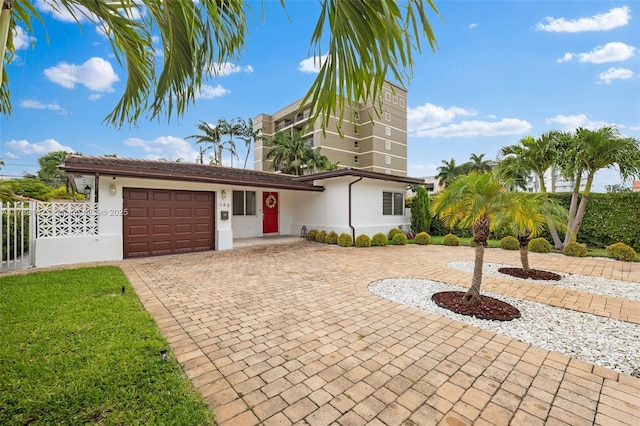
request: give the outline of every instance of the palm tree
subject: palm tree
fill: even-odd
[[[200,164],[203,164],[203,157],[205,152],[210,149],[213,149],[214,155],[211,164],[217,165],[221,165],[221,156],[219,155],[221,144],[220,145],[221,135],[220,127],[216,125],[212,125],[201,120],[195,127],[204,134],[186,136],[186,139],[196,139],[196,144],[210,145],[200,149]]]
[[[548,199],[545,194],[537,193],[513,192],[511,196],[514,202],[518,204],[521,210],[519,215],[513,216],[501,214],[497,216],[496,228],[504,226],[510,228],[517,237],[519,244],[520,257],[523,269],[526,272],[530,271],[528,256],[528,246],[531,239],[537,236],[543,231],[545,226],[550,224],[557,228],[561,229],[566,226],[566,221],[568,217],[568,213],[566,209],[560,205],[557,201]]]
[[[247,125],[242,118],[238,117],[236,123],[236,119],[227,120],[223,118],[219,119],[217,125],[220,129],[222,135],[227,135],[229,138],[221,142],[221,149],[226,149],[230,154],[230,166],[233,167],[233,159],[234,157],[239,159],[237,152],[236,145],[234,141],[234,136],[242,136]],[[222,154],[220,152],[220,159],[222,158]]]
[[[316,170],[331,170],[337,168],[337,165],[330,162],[327,157],[321,154],[319,148],[314,149],[298,133],[284,132],[277,132],[273,138],[266,139],[265,145],[268,149],[267,153],[264,155],[264,159],[272,162],[271,166],[272,170],[290,174],[301,175],[307,173],[312,173]]]
[[[459,226],[465,228],[471,227],[473,232],[473,241],[475,249],[475,257],[473,277],[471,286],[464,297],[465,301],[472,302],[479,300],[482,275],[484,252],[490,232],[493,228],[498,217],[508,217],[517,222],[526,221],[527,211],[519,204],[514,192],[509,192],[499,178],[497,173],[493,172],[484,173],[472,172],[467,175],[461,175],[444,190],[435,197],[430,208],[432,214],[440,217],[448,227]]]
[[[116,58],[128,72],[125,89],[118,103],[104,121],[119,128],[126,123],[136,123],[141,116],[159,117],[164,112],[169,120],[174,112],[179,118],[194,102],[210,75],[218,72],[219,64],[239,60],[248,38],[247,13],[251,10],[248,2],[237,0],[224,1],[214,0],[187,1],[147,0],[128,1],[58,0],[56,7],[69,13],[79,22],[87,20],[97,26],[109,40]],[[337,0],[322,0],[319,18],[311,37],[311,50],[322,67],[305,98],[312,103],[312,123],[322,116],[322,127],[326,128],[337,110],[341,125],[347,99],[366,103],[379,98],[386,77],[391,77],[403,87],[410,81],[415,54],[421,52],[423,36],[433,51],[437,44],[427,14],[428,9],[440,16],[433,1],[409,0],[400,6],[393,0],[364,0],[356,2]],[[30,0],[0,0],[4,18],[0,19],[0,41],[7,35],[7,42],[0,47],[0,56],[8,61],[15,55],[13,27],[21,26],[31,33],[33,21],[44,22]],[[2,68],[3,61],[0,65],[2,80],[0,88],[0,113],[7,115],[11,112],[8,77]],[[162,65],[156,68],[157,55],[152,43],[152,37],[159,34]],[[321,52],[326,52],[326,60],[321,61]],[[374,102],[379,113],[382,105]]]
[[[622,137],[616,126],[604,126],[596,130],[591,130],[578,127],[571,143],[563,153],[563,157],[560,161],[564,169],[564,174],[572,174],[574,178],[574,187],[569,212],[568,229],[564,241],[565,245],[578,235],[595,175],[601,169],[616,167],[625,181],[640,174],[640,143],[636,138]],[[578,207],[579,190],[583,173],[586,174],[585,187]]]
[[[484,160],[485,153],[479,155],[471,154],[470,161],[466,164],[467,168],[466,173],[472,172],[473,171],[481,173],[490,171],[492,168],[492,162],[488,160]]]
[[[245,141],[245,146],[247,151],[246,154],[243,168],[247,169],[246,168],[251,148],[251,146],[255,144],[255,142],[262,139],[261,133],[261,129],[255,130],[252,118],[248,118],[244,126],[241,136],[239,137]]]
[[[542,200],[548,200],[544,175],[547,170],[555,166],[558,160],[558,147],[562,141],[567,139],[567,134],[559,131],[551,131],[541,135],[540,137],[527,136],[523,138],[516,144],[504,147],[499,151],[502,158],[498,165],[499,173],[504,177],[508,177],[515,180],[524,173],[528,174],[533,173],[536,177],[540,186],[540,193],[544,194]],[[556,248],[561,248],[562,244],[556,228],[554,224],[550,222],[549,229],[555,244]],[[553,183],[552,181],[552,192],[554,192]]]
[[[437,178],[440,186],[446,187],[452,182],[461,174],[463,174],[461,167],[463,166],[456,165],[455,159],[452,158],[448,161],[442,159],[443,166],[440,166],[437,168],[438,172]]]

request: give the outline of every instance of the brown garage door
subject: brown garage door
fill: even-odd
[[[214,249],[214,194],[210,192],[179,191],[167,190],[123,188],[124,204],[127,214],[123,216],[124,258],[162,255],[167,254],[209,250]]]

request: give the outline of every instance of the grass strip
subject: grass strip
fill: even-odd
[[[144,309],[123,272],[117,267],[106,266],[25,274],[0,278],[0,424],[165,424],[214,425],[213,416],[192,384],[184,374],[169,350],[169,362],[162,362],[160,350],[170,348],[150,316]]]

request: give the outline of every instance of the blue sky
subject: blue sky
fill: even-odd
[[[636,1],[435,1],[444,20],[430,15],[439,46],[435,53],[427,49],[415,59],[414,76],[408,88],[408,172],[410,176],[434,176],[441,161],[453,158],[459,163],[466,162],[471,154],[484,154],[489,159],[495,159],[501,147],[515,143],[527,134],[537,136],[552,129],[573,130],[579,126],[596,128],[606,124],[616,124],[624,135],[640,138],[640,3]],[[88,23],[81,30],[77,24],[47,11],[44,0],[35,0],[45,19],[45,28],[35,22],[35,35],[19,31],[17,56],[8,68],[14,113],[0,120],[0,156],[6,164],[0,172],[9,178],[37,171],[37,158],[56,150],[78,151],[86,155],[116,154],[120,157],[196,160],[196,146],[184,137],[198,132],[195,126],[201,119],[214,124],[219,118],[254,117],[260,113],[272,113],[304,96],[316,74],[309,65],[309,42],[319,8],[317,0],[286,1],[289,20],[276,1],[265,0],[265,21],[261,16],[261,2],[249,2],[254,10],[246,50],[238,63],[222,64],[220,77],[211,79],[201,97],[181,120],[140,121],[137,126],[115,129],[101,123],[120,98],[127,75],[117,62],[106,39]],[[594,190],[604,192],[604,185],[621,183],[615,170],[598,174]],[[239,147],[239,157],[244,160],[244,147]]]

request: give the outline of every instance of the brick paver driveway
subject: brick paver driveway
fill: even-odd
[[[389,277],[415,277],[468,285],[471,275],[446,268],[447,261],[473,259],[473,249],[467,247],[415,246],[357,249],[301,242],[287,245],[246,247],[224,252],[213,252],[125,261],[122,265],[148,311],[153,315],[169,341],[176,358],[213,409],[219,424],[399,425],[458,424],[636,424],[640,418],[640,380],[502,336],[379,298],[367,292],[369,282]],[[498,278],[484,277],[483,289],[640,323],[640,303]],[[640,264],[531,254],[532,267],[640,281]],[[517,253],[488,249],[485,260],[518,265]]]

